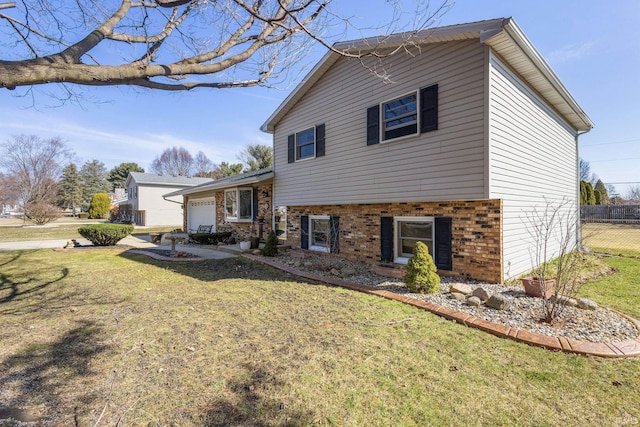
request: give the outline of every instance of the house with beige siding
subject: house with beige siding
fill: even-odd
[[[570,218],[579,218],[578,193],[578,136],[592,128],[592,122],[512,18],[492,20],[430,29],[418,33],[402,34],[338,43],[336,49],[357,52],[392,50],[404,43],[407,48],[383,58],[364,58],[363,63],[329,51],[261,127],[274,136],[274,209],[285,222],[287,243],[296,248],[338,253],[352,259],[372,263],[406,263],[417,240],[427,243],[441,274],[498,282],[532,269],[532,240],[526,228],[526,212],[564,201]],[[373,69],[386,74],[387,80],[373,74]]]
[[[245,173],[207,182],[202,184],[165,194],[165,197],[182,197],[184,206],[183,221],[183,229],[190,233],[196,233],[201,226],[211,226],[211,232],[231,231],[234,238],[238,240],[244,240],[253,236],[258,237],[263,237],[277,225],[272,225],[272,185],[274,174],[272,167]]]
[[[121,212],[127,212],[133,224],[141,226],[173,226],[180,227],[183,222],[183,214],[182,197],[163,197],[166,193],[212,181],[210,178],[163,175],[151,173],[130,172],[125,183],[125,187],[127,198],[118,204]]]

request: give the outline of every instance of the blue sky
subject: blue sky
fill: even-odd
[[[47,87],[39,87],[34,109],[32,96],[19,96],[24,90],[0,91],[0,140],[5,140],[14,134],[33,134],[43,137],[61,136],[75,152],[78,165],[97,158],[110,168],[124,162],[134,161],[146,168],[163,150],[172,146],[183,146],[194,154],[201,150],[214,162],[236,162],[238,153],[248,144],[271,144],[271,136],[258,129],[303,76],[305,72],[293,74],[296,79],[278,89],[256,88],[234,89],[205,89],[184,93],[169,93],[123,87],[83,89],[84,97],[81,105],[71,104],[50,108],[57,102],[46,96]],[[592,170],[606,183],[614,183],[618,193],[624,195],[628,187],[625,182],[640,183],[640,76],[640,3],[636,0],[613,0],[609,2],[590,0],[549,0],[527,1],[501,0],[457,0],[437,24],[448,25],[502,17],[513,17],[595,124],[593,131],[580,137],[580,153],[591,165]],[[344,15],[353,17],[354,26],[373,27],[380,21],[380,9],[367,0],[334,0],[333,9]],[[326,50],[318,46],[309,55],[304,64],[309,70]],[[348,33],[348,39],[359,38],[361,33]]]

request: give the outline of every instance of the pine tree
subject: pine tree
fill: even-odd
[[[581,180],[580,183],[580,205],[587,205],[587,197],[586,182],[583,180]]]
[[[58,184],[58,190],[57,194],[58,200],[58,205],[64,209],[69,208],[73,209],[73,214],[75,217],[77,208],[81,206],[82,202],[82,184],[77,167],[73,162],[63,169],[62,173],[62,177]]]
[[[591,205],[595,205],[596,203],[594,191],[593,187],[591,183],[587,182],[586,185],[586,203],[584,204]]]
[[[264,246],[262,250],[262,255],[270,257],[276,256],[278,252],[277,244],[278,244],[276,233],[272,230],[268,235]]]
[[[111,185],[106,179],[107,171],[105,166],[101,161],[95,160],[85,162],[80,170],[80,174],[82,182],[82,197],[83,205],[87,206],[90,202],[95,194],[102,193],[109,193]]]
[[[417,293],[435,293],[439,290],[440,282],[440,277],[436,274],[437,269],[430,254],[427,246],[422,242],[418,241],[414,247],[413,255],[406,266],[404,281],[410,291]]]
[[[609,204],[609,198],[607,189],[605,185],[600,178],[598,180],[595,185],[594,190],[595,192],[595,190],[599,191],[601,196],[601,200],[599,204]]]
[[[595,205],[601,205],[602,203],[602,195],[600,191],[596,189],[594,191],[594,195]]]
[[[106,179],[110,182],[111,186],[110,191],[115,191],[116,188],[124,188],[125,186],[126,180],[130,172],[145,172],[144,168],[140,167],[137,163],[133,162],[129,162],[127,163],[122,163],[110,170],[108,174]]]

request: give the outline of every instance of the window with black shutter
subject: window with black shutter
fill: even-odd
[[[288,163],[293,163],[297,161],[324,156],[325,154],[325,124],[320,124],[313,127],[301,131],[287,136],[287,144]]]
[[[434,262],[438,269],[447,270],[452,270],[452,218],[448,217],[435,217],[435,255]]]
[[[367,145],[375,145],[381,141],[386,141],[431,131],[438,129],[438,85],[435,84],[371,107],[367,108]]]
[[[309,247],[309,217],[305,215],[300,217],[301,242],[301,248],[304,249],[308,249]]]

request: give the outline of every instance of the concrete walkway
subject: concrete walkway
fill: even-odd
[[[52,249],[63,248],[69,241],[65,239],[56,239],[52,240],[30,241],[8,242],[0,242],[0,251],[39,249]],[[196,246],[177,244],[176,250],[190,253],[201,258],[210,259],[223,259],[237,256],[238,254],[207,248],[203,248]],[[148,236],[139,237],[130,235],[120,241],[119,244],[130,246],[136,249],[143,250],[146,248],[168,250],[172,248],[167,245],[158,245],[150,242]],[[76,239],[81,246],[91,246],[90,242],[84,238]]]

